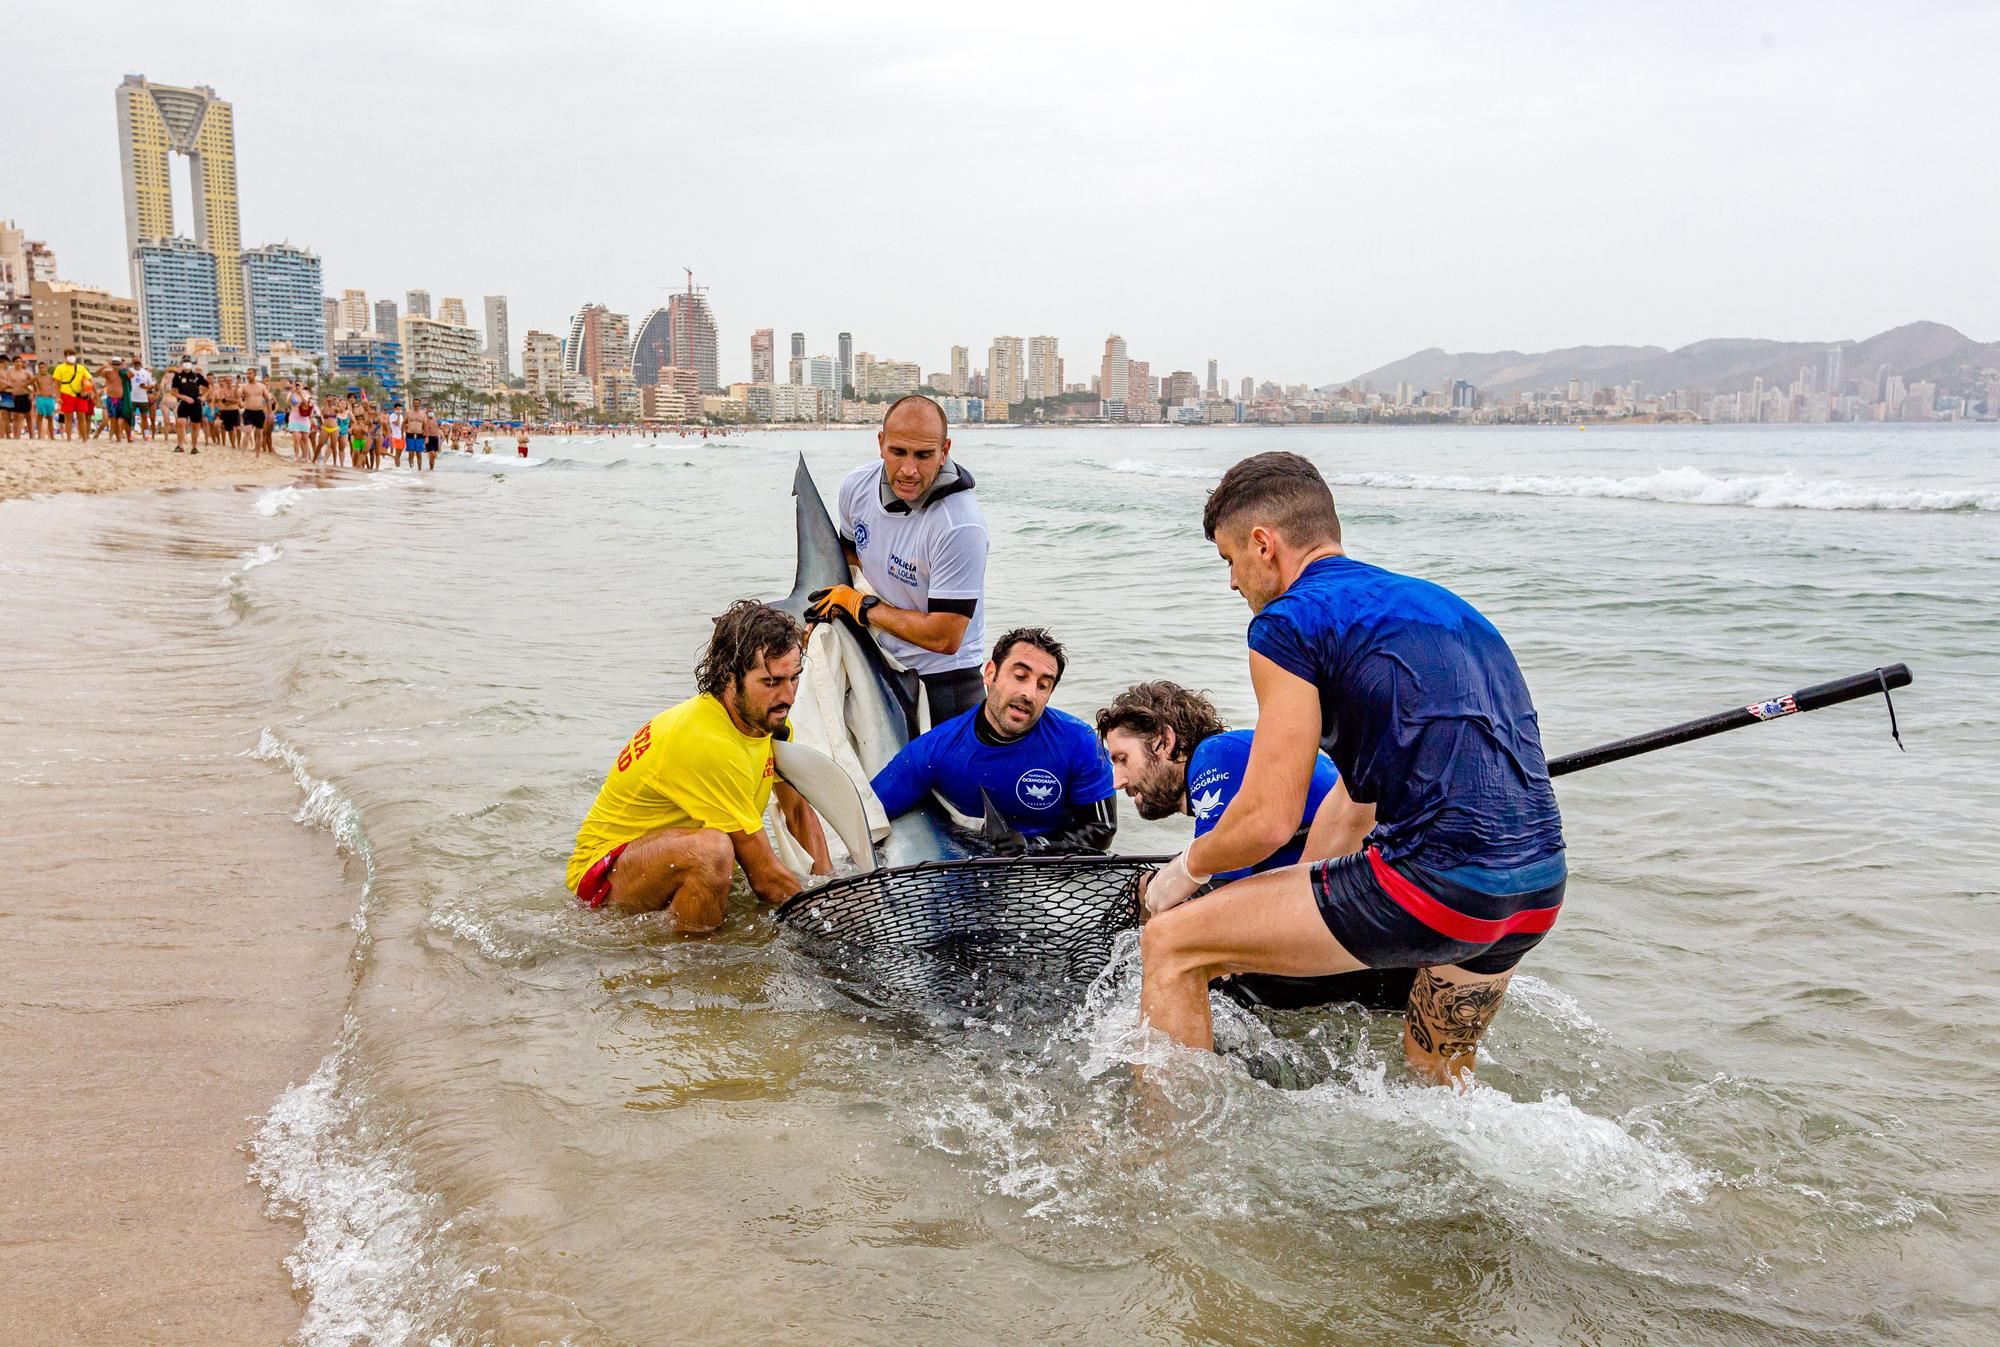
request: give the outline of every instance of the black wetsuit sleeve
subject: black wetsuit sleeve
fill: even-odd
[[[1029,839],[1028,848],[1030,854],[1056,854],[1105,853],[1117,830],[1116,794],[1102,800],[1075,807],[1061,827]]]

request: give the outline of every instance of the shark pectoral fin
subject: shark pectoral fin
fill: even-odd
[[[982,838],[995,851],[1003,854],[1018,853],[1026,849],[1026,838],[1006,820],[983,786],[980,791],[983,810]]]
[[[859,790],[853,780],[834,760],[818,750],[799,743],[780,740],[772,744],[777,771],[832,828],[860,871],[867,872],[876,868],[867,815]]]

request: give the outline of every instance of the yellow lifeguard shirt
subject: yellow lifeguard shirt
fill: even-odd
[[[585,873],[609,850],[662,828],[711,828],[746,834],[760,830],[775,778],[772,737],[750,737],[739,731],[718,699],[702,693],[655,716],[623,747],[580,828],[566,872],[566,883],[573,892]]]

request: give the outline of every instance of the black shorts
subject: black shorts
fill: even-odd
[[[217,418],[222,427],[226,431],[232,431],[238,428],[240,421],[240,412],[236,409],[218,409]]]
[[[981,667],[974,667],[919,675],[928,703],[931,727],[935,727],[981,703],[985,694]]]
[[[202,405],[198,402],[189,403],[184,402],[179,404],[177,414],[178,418],[182,420],[199,423],[202,419]]]
[[[1534,887],[1497,895],[1469,886],[1459,878],[1407,864],[1391,867],[1373,846],[1363,851],[1312,865],[1309,878],[1322,920],[1343,947],[1370,968],[1406,968],[1455,965],[1471,973],[1490,975],[1511,970],[1554,924],[1562,901],[1567,876],[1561,853],[1513,873]]]
[[[241,412],[242,425],[253,428],[262,428],[266,420],[266,414],[263,410],[252,409]]]

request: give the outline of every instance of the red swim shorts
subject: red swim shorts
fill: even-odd
[[[610,895],[612,871],[618,859],[630,843],[615,846],[590,867],[580,879],[576,891],[578,900],[592,910],[600,909]]]

